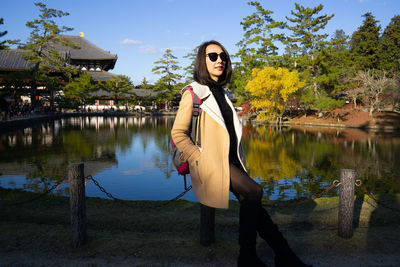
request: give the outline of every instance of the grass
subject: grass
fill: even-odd
[[[216,210],[216,242],[207,248],[199,244],[199,215],[200,207],[198,203],[180,200],[161,208],[151,208],[163,202],[144,201],[136,202],[127,201],[123,203],[99,198],[87,198],[86,202],[88,243],[77,250],[71,247],[71,235],[68,198],[51,195],[45,196],[33,202],[15,206],[8,206],[3,204],[34,197],[35,193],[23,192],[18,190],[0,189],[0,257],[8,255],[3,263],[17,263],[29,265],[33,263],[9,255],[18,255],[22,251],[31,255],[42,255],[39,257],[73,260],[79,259],[81,263],[96,259],[95,264],[106,265],[114,259],[130,264],[159,266],[192,265],[229,266],[234,265],[239,249],[237,242],[237,236],[239,204],[233,201],[229,210]],[[357,226],[352,239],[341,239],[337,234],[338,197],[319,199],[301,206],[282,209],[267,208],[271,215],[298,254],[312,261],[308,252],[311,247],[316,261],[317,256],[338,253],[396,253],[400,246],[400,213],[382,208],[374,208],[365,201],[374,202],[366,196],[363,202],[356,202],[355,213]],[[258,243],[258,252],[266,263],[272,264],[273,252],[261,239]],[[379,196],[394,207],[400,207],[400,196]]]

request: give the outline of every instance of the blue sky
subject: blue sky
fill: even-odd
[[[203,41],[214,39],[221,42],[232,55],[238,51],[236,43],[242,39],[243,31],[240,22],[247,16],[253,13],[255,9],[242,0],[113,0],[70,0],[66,1],[46,0],[47,7],[69,12],[69,16],[56,20],[57,24],[73,27],[73,31],[67,33],[71,35],[78,35],[82,31],[88,40],[105,50],[118,55],[118,60],[115,67],[111,72],[129,76],[135,84],[140,84],[144,77],[152,83],[160,77],[151,72],[154,62],[160,59],[167,48],[172,49],[182,68],[191,63],[183,57]],[[321,3],[325,6],[320,14],[335,14],[326,27],[325,31],[331,35],[336,29],[342,29],[350,36],[362,23],[362,13],[371,12],[379,22],[383,30],[393,16],[400,15],[400,0],[305,0],[301,1],[283,0],[265,0],[260,2],[264,8],[273,11],[272,17],[276,20],[285,20],[285,16],[290,16],[290,11],[294,9],[295,1],[306,7],[314,7]],[[20,39],[25,42],[31,31],[24,25],[28,21],[37,18],[39,13],[32,0],[1,1],[0,17],[4,18],[4,24],[0,26],[0,31],[8,30],[8,34],[2,38],[11,39]]]

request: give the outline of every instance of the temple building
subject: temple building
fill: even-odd
[[[117,59],[117,55],[115,55],[98,47],[83,37],[77,36],[62,35],[61,37],[65,40],[74,44],[78,47],[63,46],[58,44],[54,44],[50,45],[51,49],[57,51],[60,56],[64,57],[65,61],[79,69],[81,71],[87,71],[96,81],[104,81],[111,80],[111,78],[114,74],[107,72],[115,67]],[[33,67],[33,64],[25,60],[22,56],[28,51],[20,49],[12,49],[10,50],[0,50],[0,78],[5,74],[12,72],[19,71],[28,70]]]
[[[118,75],[108,72],[114,68],[118,57],[116,55],[102,49],[92,43],[81,35],[81,36],[62,35],[59,37],[70,43],[72,43],[77,47],[65,46],[55,43],[49,43],[49,50],[55,50],[65,60],[65,64],[68,64],[78,69],[81,73],[86,72],[91,75],[94,80],[98,82],[103,82],[111,80]],[[2,79],[5,75],[13,72],[28,71],[33,68],[33,64],[23,58],[27,51],[22,49],[11,49],[9,50],[0,50],[0,91],[2,87]],[[110,97],[110,93],[103,90],[99,90],[91,93],[92,96],[96,98],[94,105],[86,106],[83,108],[93,110],[118,109],[115,105],[114,100]],[[132,92],[135,96],[139,105],[144,102],[152,104],[147,106],[156,107],[154,100],[156,99],[157,93],[153,91],[142,89],[133,89]],[[44,95],[49,94],[45,87],[38,85],[38,95]],[[30,101],[29,96],[22,96],[23,101]],[[29,84],[25,89],[28,95]],[[130,99],[128,95],[123,99]]]

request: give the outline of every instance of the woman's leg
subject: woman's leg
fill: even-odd
[[[236,166],[232,164],[230,165],[231,179],[231,191],[241,203],[240,210],[239,243],[241,247],[241,256],[243,254],[242,250],[251,250],[250,255],[256,256],[260,263],[255,251],[257,232],[259,233],[260,237],[264,239],[273,250],[276,256],[275,261],[276,266],[310,266],[302,263],[300,259],[296,256],[279,230],[277,225],[273,222],[268,213],[261,205],[261,200],[263,193],[262,187],[257,183],[245,172]]]
[[[247,173],[244,172],[234,165],[230,164],[231,182],[231,190],[240,202],[239,227],[239,236],[240,254],[237,261],[237,266],[266,266],[258,257],[256,251],[257,223],[259,220],[259,212],[261,205],[262,188],[249,177]]]

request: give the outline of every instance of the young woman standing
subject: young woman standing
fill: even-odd
[[[229,207],[229,190],[233,193],[240,202],[239,227],[239,238],[240,252],[237,262],[238,266],[266,266],[258,257],[256,251],[256,244],[257,232],[264,239],[275,252],[275,266],[307,266],[294,254],[265,209],[261,205],[263,190],[247,173],[243,149],[240,142],[242,134],[242,126],[233,106],[222,86],[229,82],[231,74],[231,63],[228,52],[221,44],[215,41],[210,41],[202,44],[198,51],[194,71],[194,82],[190,84],[193,90],[202,99],[201,114],[198,121],[198,129],[200,129],[201,145],[197,146],[190,136],[190,132],[192,117],[193,101],[190,92],[184,91],[172,130],[172,138],[175,144],[182,153],[182,160],[189,163],[190,173],[193,191],[201,204],[211,207],[225,209]]]

